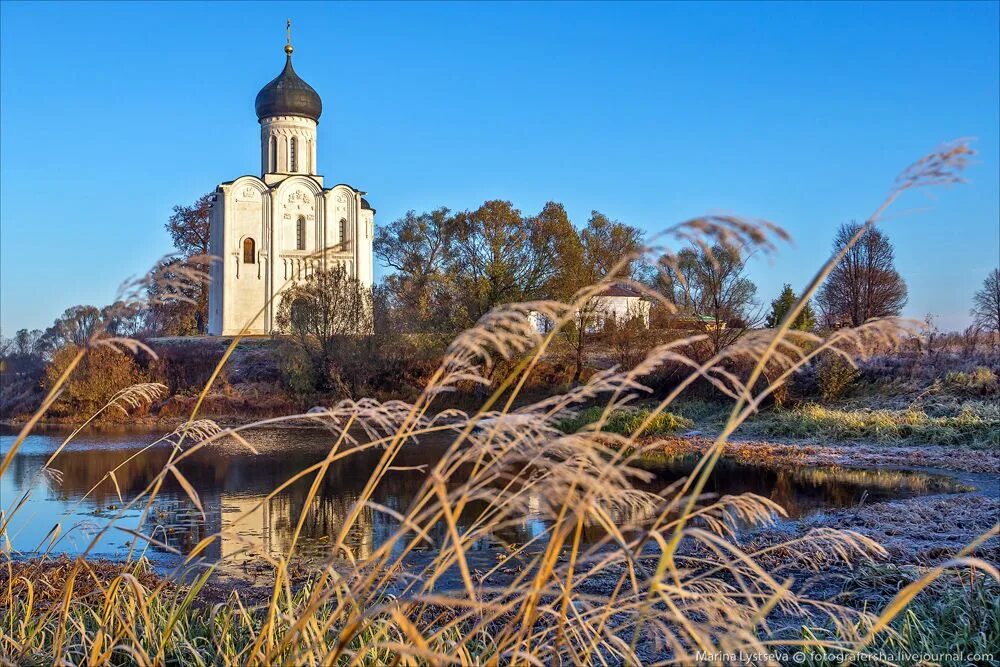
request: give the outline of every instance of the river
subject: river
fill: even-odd
[[[146,430],[103,430],[81,433],[52,463],[53,473],[41,469],[66,435],[63,431],[41,430],[28,437],[0,482],[0,504],[9,520],[6,535],[15,551],[26,556],[41,550],[73,556],[87,549],[92,557],[121,558],[127,553],[134,536],[127,531],[143,532],[184,554],[206,536],[222,531],[224,538],[214,541],[204,555],[210,561],[239,561],[254,552],[284,553],[304,505],[312,475],[262,504],[262,499],[282,482],[324,456],[331,443],[331,435],[323,430],[291,428],[248,431],[246,437],[260,453],[254,454],[235,442],[219,442],[186,460],[178,467],[200,496],[205,515],[198,512],[174,477],[168,477],[147,518],[142,520],[142,506],[122,512],[122,506],[144,489],[167,461],[171,448],[164,444],[128,460],[159,436]],[[750,492],[772,499],[795,518],[823,509],[848,507],[862,503],[959,489],[948,477],[919,473],[827,467],[769,467],[743,464],[722,459],[713,474],[706,491],[719,494]],[[299,542],[301,555],[325,554],[344,517],[364,487],[382,451],[361,451],[331,465],[309,509]],[[394,465],[412,470],[391,471],[374,492],[373,501],[404,513],[426,476],[418,467],[434,465],[448,444],[447,439],[426,439],[402,449]],[[366,509],[347,538],[356,555],[363,556],[396,530],[398,524],[386,514]],[[695,458],[683,457],[643,462],[655,478],[641,487],[658,491],[691,471]],[[496,542],[522,544],[545,527],[543,518],[528,512],[520,522],[496,532]],[[150,545],[144,555],[167,563],[169,550]],[[16,434],[8,429],[0,432],[0,452],[6,453]],[[471,505],[460,520],[465,525],[477,516],[477,505]],[[116,526],[127,530],[101,530],[117,515]],[[592,526],[584,539],[594,540],[601,534]],[[491,549],[497,544],[476,544],[476,548]],[[113,481],[105,473],[117,468]],[[58,536],[53,540],[53,526],[59,525]]]

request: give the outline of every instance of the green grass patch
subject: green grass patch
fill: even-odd
[[[652,411],[645,409],[632,409],[628,410],[619,410],[612,413],[602,429],[603,432],[625,435],[631,435],[649,416]],[[690,419],[668,412],[663,412],[654,416],[644,432],[647,435],[664,435],[673,433],[683,428],[689,428],[694,424]],[[560,421],[557,425],[559,429],[566,433],[574,433],[587,426],[599,421],[603,413],[603,408],[597,407],[591,407],[580,412],[577,416]]]
[[[732,402],[728,402],[717,400],[709,400],[698,398],[681,398],[670,405],[671,410],[676,414],[693,421],[696,425],[711,428],[722,428],[730,414],[733,406]]]
[[[798,438],[821,438],[839,440],[861,440],[890,443],[899,442],[952,445],[965,445],[994,448],[999,446],[1000,421],[973,409],[964,409],[952,416],[930,416],[923,410],[912,408],[904,410],[834,409],[815,404],[808,404],[792,409],[778,409],[755,416],[745,424],[746,432],[759,435]]]
[[[978,577],[946,586],[942,585],[918,597],[894,625],[900,633],[902,642],[911,654],[946,654],[967,656],[969,661],[975,660],[972,656],[992,654],[995,659],[1000,657],[997,650],[1000,645],[1000,586],[987,574],[980,573]]]
[[[987,573],[944,573],[916,597],[890,625],[898,634],[881,633],[866,652],[871,655],[884,654],[898,656],[898,665],[924,665],[921,655],[938,655],[936,664],[960,666],[991,663],[987,656],[1000,657],[996,650],[1000,643],[1000,584]],[[863,566],[857,570],[845,601],[856,607],[865,607],[872,611],[887,604],[897,592],[920,576],[925,570],[886,564]],[[831,639],[837,635],[831,628],[805,628],[803,634],[804,639]],[[823,659],[823,650],[817,647],[804,650],[808,658],[803,664],[832,664],[829,658]]]

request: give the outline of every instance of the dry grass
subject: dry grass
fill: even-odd
[[[23,602],[30,600],[32,605],[40,611],[47,611],[61,604],[69,579],[73,581],[74,596],[81,600],[96,600],[102,602],[109,585],[120,577],[126,577],[148,590],[163,584],[164,580],[156,574],[149,562],[141,558],[126,564],[105,560],[88,560],[82,572],[77,570],[75,561],[65,556],[53,558],[25,561],[7,561],[0,571],[0,589],[5,591],[8,599],[17,599]],[[170,584],[166,584],[165,591],[173,588]]]
[[[858,654],[887,637],[902,640],[890,626],[915,596],[947,568],[971,568],[996,578],[994,566],[973,557],[977,541],[900,591],[879,610],[860,610],[803,595],[764,566],[776,551],[815,567],[846,566],[885,554],[880,544],[858,533],[824,528],[775,546],[743,550],[734,538],[733,521],[764,527],[784,512],[771,501],[750,494],[712,499],[702,491],[731,434],[787,378],[822,352],[853,359],[908,335],[907,323],[884,319],[822,338],[789,330],[802,303],[774,330],[753,333],[706,361],[697,361],[686,353],[701,337],[660,344],[634,370],[597,372],[583,387],[514,410],[515,402],[556,335],[540,335],[530,326],[529,313],[539,310],[563,327],[573,318],[574,304],[539,302],[505,307],[490,313],[452,342],[440,367],[415,402],[350,401],[267,422],[307,419],[329,430],[329,455],[277,487],[269,499],[300,478],[311,482],[306,509],[331,463],[367,449],[379,452],[379,465],[331,538],[329,559],[304,586],[293,587],[297,537],[306,519],[304,510],[284,555],[256,554],[274,569],[274,587],[267,603],[248,606],[237,593],[210,609],[194,605],[212,569],[177,593],[126,572],[100,584],[99,594],[75,595],[76,583],[88,577],[85,554],[66,571],[59,603],[40,606],[22,592],[39,583],[28,575],[2,597],[0,648],[5,663],[168,664],[587,664],[694,663],[699,652],[763,652],[790,639],[775,637],[769,621],[777,614],[826,628],[826,636],[802,639],[802,644]],[[659,493],[641,492],[634,483],[646,474],[632,462],[642,451],[642,437],[678,396],[700,378],[732,398],[731,415],[689,479]],[[243,427],[227,429],[197,418],[208,391],[240,340],[235,337],[191,410],[190,422],[167,438],[174,446],[168,463],[143,492],[124,500],[118,515],[138,508],[147,513],[166,479],[173,476],[199,511],[201,500],[177,467],[183,460],[228,438],[243,442]],[[372,502],[372,491],[392,472],[397,454],[430,433],[450,432],[452,446],[424,475],[423,488],[408,508],[392,509]],[[661,239],[770,252],[785,235],[774,226],[729,217],[696,218],[669,230]],[[500,586],[493,570],[483,573],[470,568],[469,549],[507,524],[518,523],[529,508],[547,519],[547,528],[529,543],[510,547],[522,566]],[[610,416],[645,391],[640,378],[666,363],[687,365],[691,375],[625,434],[605,431]],[[932,154],[906,171],[866,228],[902,193],[914,187],[955,182],[970,150],[959,143]],[[363,514],[385,513],[399,528],[369,552],[355,552],[346,538]],[[458,386],[480,385],[488,395],[477,411],[432,413],[436,398]],[[0,474],[8,469],[21,444],[88,350],[82,347],[3,459]],[[590,427],[566,434],[557,427],[569,412],[600,398],[605,410]],[[802,299],[809,300],[839,257],[832,257],[806,289]],[[192,563],[221,534],[213,534],[182,556]],[[749,361],[752,372],[740,378],[728,370],[732,360]],[[587,526],[599,526],[605,537],[586,545],[581,536]],[[430,545],[432,556],[417,567],[411,557],[416,549]],[[97,337],[90,346],[127,347],[130,342]],[[649,251],[669,262],[677,253],[665,244]],[[468,526],[456,518],[474,507],[482,508]],[[135,534],[135,554],[155,538]],[[605,286],[599,285],[577,294],[576,305]],[[458,573],[459,588],[443,585],[448,572]],[[770,384],[761,390],[758,382],[766,369]]]

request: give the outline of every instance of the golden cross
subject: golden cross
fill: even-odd
[[[290,55],[293,49],[291,43],[291,20],[287,19],[286,27],[287,37],[287,41],[285,49],[286,53]]]

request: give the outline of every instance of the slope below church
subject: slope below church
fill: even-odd
[[[315,272],[338,265],[369,288],[373,281],[373,238],[374,212],[359,190],[343,183],[327,188],[317,168],[317,129],[323,106],[318,93],[295,73],[292,64],[291,43],[285,46],[286,62],[281,74],[262,88],[254,105],[261,129],[261,176],[246,175],[216,187],[211,214],[211,254],[219,260],[212,264],[209,300],[209,333],[214,335],[269,334],[277,331],[276,317],[282,291]]]

